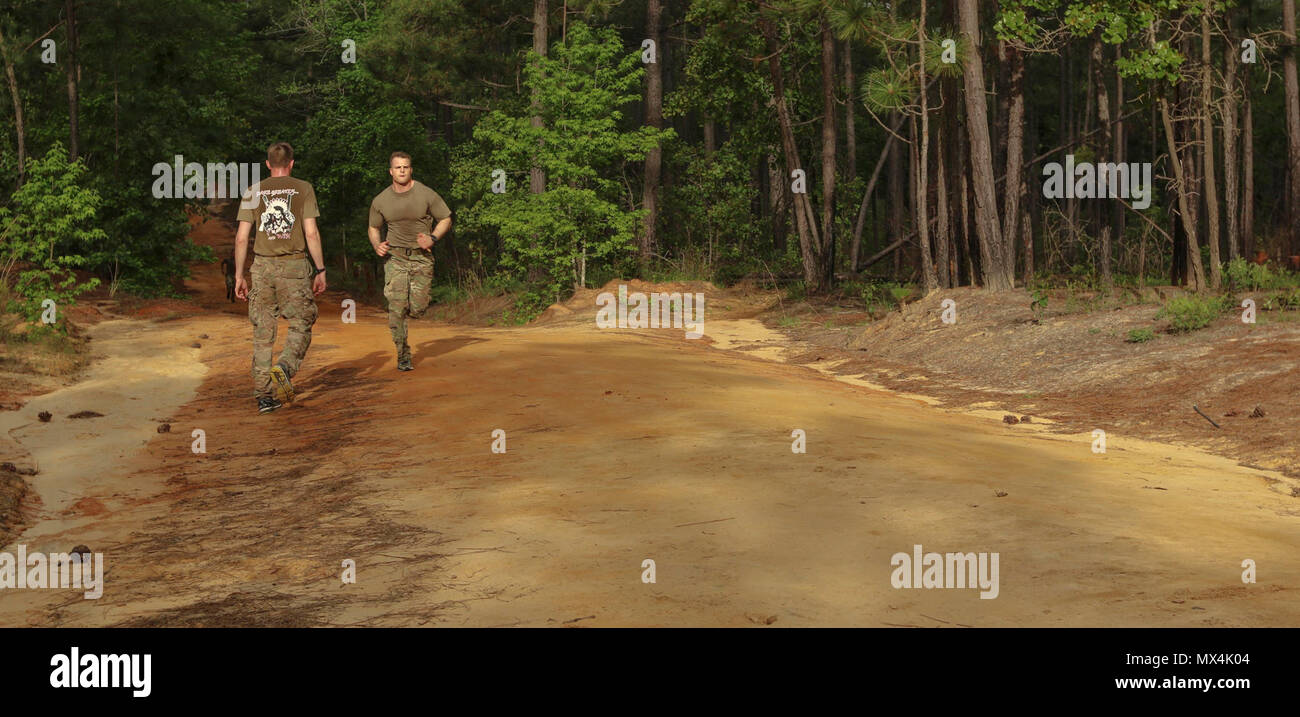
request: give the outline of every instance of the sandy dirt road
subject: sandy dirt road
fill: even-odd
[[[635,332],[574,326],[483,329],[419,322],[412,331],[416,371],[397,373],[383,314],[361,306],[355,325],[340,322],[339,295],[327,293],[293,406],[259,417],[250,398],[250,330],[241,304],[166,323],[110,322],[95,328],[103,359],[82,384],[31,401],[3,427],[43,470],[30,479],[41,500],[26,533],[10,544],[53,553],[84,543],[106,559],[104,596],[88,601],[75,590],[0,590],[0,625],[123,626],[461,626],[1300,626],[1300,501],[1269,487],[1271,476],[1195,450],[1108,437],[1106,454],[1093,454],[1091,436],[1056,436],[940,408],[720,346],[760,330],[744,322],[705,323],[717,343],[684,340],[681,330]],[[893,589],[890,558],[918,544],[928,552],[996,552],[1000,555],[999,596],[984,601],[971,589]],[[1241,562],[1255,560],[1259,582],[1243,585]],[[794,429],[807,432],[807,453],[791,453]],[[341,582],[343,560],[356,561],[356,584]],[[656,583],[642,583],[642,560],[656,561]],[[490,452],[495,429],[505,430],[507,453]],[[105,416],[72,422],[62,416],[86,408]],[[193,429],[204,430],[207,452],[193,453]],[[56,414],[50,423],[34,422],[38,409]]]

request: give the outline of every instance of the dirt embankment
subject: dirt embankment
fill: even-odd
[[[1158,304],[1102,303],[1091,310],[1034,311],[1031,298],[1022,290],[1000,295],[965,288],[942,291],[864,325],[834,326],[863,318],[859,315],[836,315],[836,308],[800,309],[798,326],[781,326],[782,311],[763,315],[766,325],[781,332],[790,343],[782,347],[785,358],[797,363],[819,363],[841,376],[855,376],[897,391],[933,396],[946,406],[1049,418],[1062,430],[1085,433],[1096,429],[1148,439],[1199,446],[1249,465],[1277,470],[1300,478],[1300,410],[1300,317],[1294,312],[1260,312],[1257,324],[1244,324],[1237,313],[1226,313],[1204,330],[1181,334],[1165,333]],[[1141,343],[1127,342],[1131,329],[1155,329],[1155,339]],[[941,318],[945,298],[955,301],[956,322],[946,325]],[[1196,412],[1194,406],[1211,417],[1219,429]]]

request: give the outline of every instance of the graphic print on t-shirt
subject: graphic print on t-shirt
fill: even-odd
[[[292,189],[259,190],[259,196],[265,208],[260,217],[259,229],[269,240],[287,239],[291,236],[295,218],[290,208],[293,196],[297,195],[297,190]]]

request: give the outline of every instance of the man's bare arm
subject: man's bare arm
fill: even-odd
[[[307,247],[313,262],[313,267],[317,269],[324,269],[324,262],[320,236],[315,218],[304,218],[304,230]]]
[[[370,226],[368,229],[368,238],[374,249],[379,256],[385,256],[388,250],[388,246],[387,242],[381,242],[381,237],[379,227]]]
[[[251,223],[246,221],[240,221],[238,225],[237,233],[235,241],[235,261],[234,272],[236,277],[242,277],[244,273],[244,269],[247,256],[248,243],[251,231]]]
[[[438,222],[432,232],[435,240],[441,240],[451,230],[452,220],[450,216],[449,216]]]
[[[248,297],[248,286],[244,278],[244,268],[247,257],[248,243],[251,230],[251,223],[247,221],[239,221],[235,243],[235,264],[234,268],[235,288],[235,295],[242,300]]]

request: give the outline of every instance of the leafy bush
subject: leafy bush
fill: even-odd
[[[862,299],[870,307],[883,306],[891,310],[896,308],[914,295],[916,291],[915,285],[895,282],[865,284],[862,290]]]
[[[497,234],[501,243],[500,268],[530,283],[530,291],[519,299],[517,317],[525,316],[561,298],[561,292],[586,283],[587,264],[616,263],[634,254],[637,226],[645,211],[623,207],[625,188],[620,170],[624,162],[643,160],[648,151],[673,135],[670,130],[661,131],[646,127],[623,132],[623,108],[638,100],[640,79],[644,72],[637,52],[628,52],[613,29],[593,29],[579,22],[569,28],[566,41],[555,46],[549,58],[530,55],[524,74],[526,88],[537,91],[537,110],[522,108],[513,114],[498,109],[476,122],[473,142],[453,161],[454,197],[466,206],[458,214],[459,229],[471,234]],[[487,192],[483,168],[500,169],[508,179],[505,193]],[[534,163],[546,171],[546,190],[539,194],[530,193],[528,178]],[[531,115],[543,117],[543,127],[532,127]]]
[[[68,152],[57,141],[43,158],[28,160],[28,180],[13,196],[14,209],[0,208],[0,252],[4,268],[3,282],[7,285],[10,272],[18,268],[15,293],[7,308],[18,311],[29,321],[36,322],[44,312],[43,302],[54,301],[60,329],[67,330],[62,320],[68,307],[74,304],[76,296],[97,286],[98,278],[79,283],[73,269],[88,263],[85,254],[105,239],[105,232],[96,225],[96,214],[101,202],[99,193],[80,184],[86,169],[81,161],[69,162]]]
[[[1155,337],[1154,331],[1148,328],[1130,330],[1126,341],[1130,343],[1142,343],[1153,340]]]
[[[1276,278],[1267,266],[1249,262],[1239,257],[1227,263],[1224,267],[1224,275],[1231,290],[1256,289],[1270,288]]]
[[[1169,318],[1171,325],[1171,330],[1175,332],[1188,332],[1203,328],[1213,321],[1217,316],[1231,306],[1231,299],[1227,297],[1213,296],[1189,295],[1175,298],[1169,301],[1158,314],[1156,318]]]

